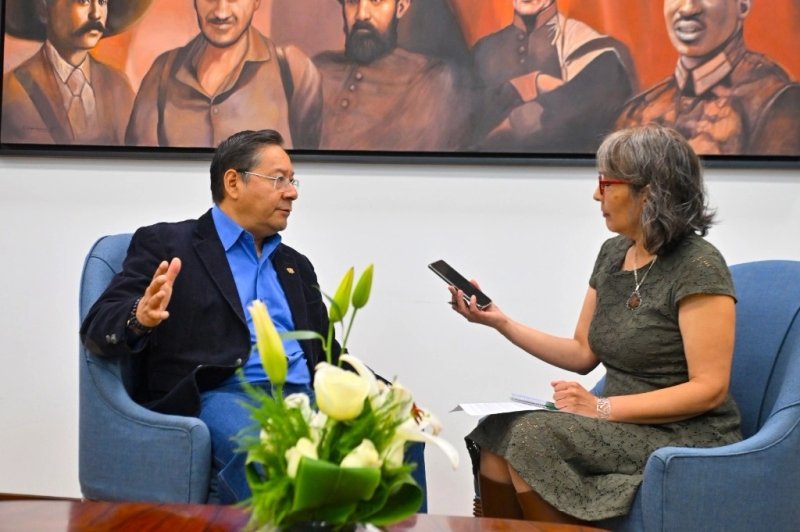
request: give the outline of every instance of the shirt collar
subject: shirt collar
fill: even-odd
[[[219,237],[226,252],[228,252],[240,239],[245,234],[250,234],[244,229],[221,209],[215,204],[211,210],[212,218]],[[270,256],[281,242],[281,238],[280,234],[276,234],[264,240],[262,251],[262,256]]]
[[[91,83],[90,72],[90,63],[88,59],[88,53],[81,64],[76,67],[72,65],[62,58],[58,52],[50,41],[45,41],[44,47],[45,53],[59,79],[62,83],[66,83],[66,81],[74,69],[78,68],[82,71],[87,82]]]
[[[690,87],[695,95],[700,95],[711,89],[728,76],[744,55],[745,50],[742,32],[738,31],[730,40],[719,53],[702,63],[691,69],[687,68],[681,60],[678,61],[674,75],[679,88],[683,91]]]
[[[533,28],[530,29],[531,32],[536,30],[549,23],[554,23],[557,13],[557,6],[555,1],[536,15],[536,20]],[[515,12],[513,21],[513,25],[518,29],[525,32],[529,31],[522,16],[521,16]]]

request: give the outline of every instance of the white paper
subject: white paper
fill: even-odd
[[[522,411],[543,410],[543,407],[536,406],[529,404],[511,401],[505,402],[473,403],[460,403],[450,412],[462,411],[471,416],[476,417],[480,417],[495,414]]]
[[[555,410],[553,403],[544,399],[537,398],[518,393],[511,393],[511,401],[480,403],[460,403],[450,412],[462,411],[471,416],[477,417],[481,417],[494,414],[523,411],[544,410]]]

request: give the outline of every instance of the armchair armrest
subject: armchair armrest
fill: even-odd
[[[800,463],[797,459],[797,450],[800,446],[800,403],[783,408],[772,415],[758,432],[748,439],[730,445],[714,448],[689,448],[667,447],[655,451],[647,461],[640,493],[645,530],[681,531],[698,529],[728,531],[762,529],[767,522],[771,530],[793,530],[800,521],[800,508],[795,499],[800,490]],[[697,523],[697,516],[702,516],[703,523]],[[778,468],[781,474],[773,474]]]
[[[83,495],[89,499],[112,500],[200,503],[207,502],[211,464],[211,443],[207,426],[198,418],[168,415],[153,412],[135,403],[129,396],[121,380],[118,360],[99,357],[81,349],[80,432],[79,455],[79,478]]]

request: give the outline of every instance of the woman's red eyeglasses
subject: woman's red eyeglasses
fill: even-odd
[[[603,174],[598,174],[598,186],[600,195],[603,195],[607,186],[617,184],[630,184],[628,181],[615,179],[605,179]]]

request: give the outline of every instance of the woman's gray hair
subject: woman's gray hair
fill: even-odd
[[[708,206],[703,182],[702,167],[699,158],[684,137],[672,129],[656,125],[647,125],[617,131],[607,136],[597,151],[597,166],[600,173],[610,178],[628,181],[635,195],[642,193],[647,194],[641,218],[645,248],[652,253],[659,254],[667,251],[684,237],[693,232],[705,236],[714,219],[714,213]]]

